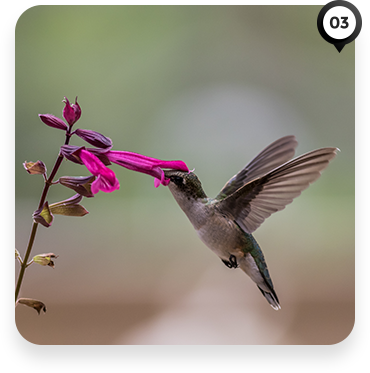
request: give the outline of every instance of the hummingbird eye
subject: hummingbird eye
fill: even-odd
[[[173,181],[175,184],[179,186],[183,184],[183,178],[179,176],[175,175],[170,177],[171,181]]]

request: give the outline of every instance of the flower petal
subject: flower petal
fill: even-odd
[[[104,192],[109,193],[119,189],[120,185],[119,184],[118,179],[116,179],[114,174],[113,172],[114,178],[110,176],[104,175],[99,175],[96,180],[92,183],[91,190],[93,194],[96,194],[100,190]]]
[[[104,164],[94,155],[91,153],[83,149],[78,150],[78,154],[80,158],[89,171],[90,172],[95,176],[99,176],[101,170],[105,168]]]
[[[100,190],[104,192],[108,193],[112,192],[120,188],[119,182],[115,175],[113,171],[105,166],[97,157],[86,150],[80,149],[78,153],[82,161],[90,172],[98,178],[92,183],[91,188],[92,193],[95,194]]]

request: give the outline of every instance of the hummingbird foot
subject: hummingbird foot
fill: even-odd
[[[238,266],[238,264],[235,256],[234,255],[230,255],[229,260],[230,261],[224,260],[222,258],[222,262],[229,268],[237,268]]]

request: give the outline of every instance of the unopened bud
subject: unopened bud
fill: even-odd
[[[69,188],[73,190],[79,194],[85,197],[93,197],[94,195],[91,191],[91,185],[93,181],[94,181],[96,177],[95,176],[81,177],[76,177],[64,176],[59,178],[59,182],[60,184]]]
[[[111,139],[97,132],[90,130],[81,129],[77,129],[74,133],[85,141],[94,146],[98,148],[102,148],[104,149],[111,148],[113,144]]]

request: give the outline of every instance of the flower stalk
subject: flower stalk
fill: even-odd
[[[39,224],[50,228],[54,218],[53,214],[74,217],[82,217],[89,213],[79,202],[85,197],[90,198],[100,191],[110,193],[119,189],[120,184],[113,170],[108,167],[114,163],[131,170],[153,176],[155,188],[161,185],[167,186],[169,182],[162,168],[178,169],[184,171],[190,171],[183,161],[166,161],[126,151],[118,151],[112,150],[113,143],[111,139],[98,132],[84,129],[78,129],[72,132],[72,126],[81,118],[81,108],[76,99],[74,104],[70,103],[65,96],[63,114],[63,120],[51,114],[39,114],[40,120],[49,127],[65,131],[65,142],[61,147],[57,158],[49,176],[47,174],[46,166],[42,161],[32,162],[24,161],[23,166],[30,175],[42,175],[44,179],[44,184],[38,207],[33,214],[33,223],[26,251],[23,260],[16,249],[15,258],[20,262],[20,269],[16,285],[15,296],[16,305],[20,303],[33,308],[40,314],[40,310],[46,311],[45,305],[37,300],[26,298],[19,298],[20,291],[25,273],[26,268],[33,263],[54,268],[53,259],[59,257],[52,253],[35,255],[29,262],[34,244],[37,231]],[[90,176],[63,176],[53,181],[64,159],[85,166],[90,173]],[[59,184],[75,191],[77,194],[65,200],[49,204],[47,197],[50,186]],[[88,148],[84,146],[69,146],[70,138],[74,134],[95,148]]]
[[[28,266],[28,260],[30,256],[36,235],[39,223],[34,222],[32,227],[26,252],[22,262],[16,286],[15,295],[15,301],[17,301],[26,269]],[[53,184],[53,180],[58,171],[63,159],[63,155],[59,153],[59,154],[49,177],[45,181],[45,182],[41,197],[39,202],[38,209],[42,208],[45,202],[47,194],[51,185]],[[70,138],[71,127],[69,127],[66,132],[65,146],[69,144]]]

